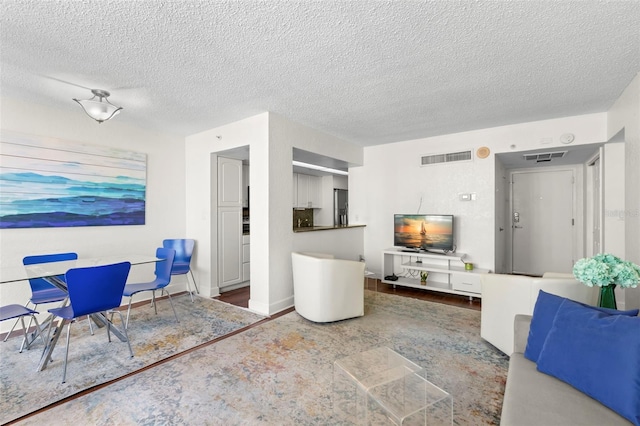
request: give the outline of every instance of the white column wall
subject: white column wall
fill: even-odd
[[[479,267],[493,270],[495,266],[495,153],[515,152],[564,146],[559,141],[560,134],[575,133],[575,145],[606,142],[606,113],[600,113],[506,126],[369,147],[364,150],[364,168],[351,168],[349,179],[350,201],[350,217],[357,223],[367,224],[364,236],[365,256],[370,270],[381,273],[381,250],[393,246],[393,213],[417,213],[420,206],[420,213],[451,214],[456,215],[455,236],[458,252],[468,253],[468,259]],[[428,154],[462,151],[471,148],[474,161],[420,167],[420,156]],[[480,146],[490,147],[491,155],[485,159],[476,158],[475,153]],[[459,201],[458,193],[476,193],[477,201]],[[553,143],[541,145],[541,139],[551,139]]]
[[[290,253],[293,249],[292,210],[292,150],[294,146],[305,150],[332,157],[354,164],[362,164],[362,148],[290,121],[273,113],[266,113],[186,137],[186,200],[187,234],[198,239],[199,251],[198,266],[205,295],[217,296],[217,234],[215,212],[215,175],[214,162],[210,157],[218,152],[246,145],[250,146],[251,226],[251,292],[249,308],[257,312],[270,315],[293,305],[293,291]],[[354,251],[362,252],[359,245]]]
[[[624,211],[622,215],[624,223],[624,254],[626,259],[640,265],[640,167],[637,166],[640,162],[640,72],[633,80],[614,104],[608,113],[607,135],[609,139],[624,129]],[[640,308],[640,287],[625,290],[623,296],[618,298],[618,302],[622,301],[619,307],[625,309]],[[609,236],[605,234],[605,242]]]
[[[184,151],[182,138],[148,131],[119,123],[117,117],[110,121],[100,124],[91,119],[79,108],[73,113],[7,98],[1,98],[2,117],[1,126],[4,130],[135,151],[147,154],[146,225],[11,229],[0,230],[0,267],[22,265],[22,258],[27,255],[71,251],[77,252],[80,257],[96,257],[127,253],[138,254],[153,254],[164,238],[183,238],[185,234],[184,195]],[[28,282],[0,285],[0,298],[3,304],[26,302],[30,294]],[[153,280],[153,266],[145,265],[133,267],[129,277],[129,282]],[[170,288],[172,292],[183,290],[185,286],[184,277],[176,277]]]
[[[604,216],[602,219],[602,224],[604,231],[604,241],[602,241],[602,252],[611,253],[625,259],[625,169],[624,165],[625,151],[625,143],[610,143],[604,146],[604,158],[600,165],[604,169],[603,195]]]
[[[250,204],[253,212],[266,211],[268,204],[268,169],[264,164],[267,158],[268,140],[268,114],[265,113],[190,136],[185,139],[186,187],[186,232],[189,237],[197,240],[197,267],[200,278],[198,282],[202,294],[213,297],[219,295],[217,265],[217,157],[215,153],[230,149],[249,145],[250,149]],[[251,251],[257,253],[266,250],[260,237],[264,223],[260,215],[254,215],[252,219]],[[259,290],[262,279],[260,271],[268,269],[268,264],[264,265],[260,257],[256,255],[251,261],[252,277],[252,284]],[[266,295],[252,289],[252,297],[267,301]]]
[[[270,313],[274,313],[293,305],[293,285],[291,261],[291,253],[294,248],[294,233],[292,227],[293,214],[292,209],[292,151],[294,147],[319,154],[345,161],[351,164],[362,164],[362,148],[318,131],[304,126],[272,113],[270,117],[269,132],[269,162],[271,186],[274,190],[270,192],[269,227],[269,255],[270,259],[269,282]],[[331,245],[322,247],[334,253],[340,250],[340,240],[336,239]],[[356,243],[350,258],[357,258],[358,253],[362,253],[362,240]],[[312,234],[339,231],[319,231]],[[315,235],[319,240],[324,237]],[[254,220],[252,212],[252,229]],[[252,230],[252,247],[254,239]],[[252,266],[254,254],[252,250]]]
[[[625,216],[626,212],[625,205],[625,143],[609,143],[603,149],[604,155],[601,164],[604,173],[602,197],[604,212],[601,225],[604,237],[601,245],[603,253],[611,253],[625,260],[625,243],[626,237],[625,232]],[[621,309],[626,309],[625,292],[621,287],[616,289],[617,306]]]

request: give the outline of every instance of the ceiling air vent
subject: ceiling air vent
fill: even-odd
[[[421,166],[431,165],[445,163],[463,161],[468,161],[472,160],[472,153],[469,149],[468,151],[464,151],[449,153],[426,155],[421,157]]]
[[[556,152],[551,152],[532,154],[524,154],[523,156],[525,160],[530,161],[535,161],[538,163],[545,162],[549,162],[555,159],[559,158],[563,158],[568,151],[558,151]]]

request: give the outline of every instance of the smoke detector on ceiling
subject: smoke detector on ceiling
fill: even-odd
[[[573,142],[575,138],[575,135],[571,133],[567,133],[560,136],[560,142],[563,144],[569,144]]]

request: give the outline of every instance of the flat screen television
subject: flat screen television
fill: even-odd
[[[440,250],[446,253],[454,250],[454,215],[417,214],[394,214],[394,246],[404,248],[413,251],[423,250],[425,251]]]

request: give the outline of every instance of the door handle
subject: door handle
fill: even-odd
[[[514,225],[514,228],[521,229],[524,227],[520,226]]]

